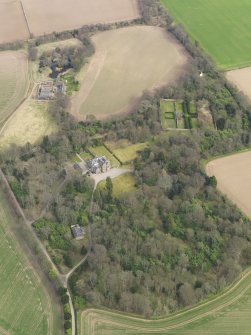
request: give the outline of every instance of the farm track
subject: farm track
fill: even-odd
[[[148,320],[110,311],[94,309],[89,309],[83,312],[81,316],[81,335],[98,335],[97,329],[103,325],[111,327],[115,327],[115,329],[123,329],[126,331],[132,331],[137,334],[158,333],[162,334],[165,332],[188,325],[201,319],[205,318],[210,315],[212,315],[233,304],[243,297],[243,296],[251,287],[251,270],[248,270],[238,281],[227,290],[217,297],[211,300],[189,309],[166,318],[167,319]],[[234,295],[233,293],[238,290],[244,281],[248,281],[248,284]],[[191,315],[198,310],[198,315],[192,316]],[[185,320],[181,321],[178,320],[185,317]],[[228,298],[232,293],[233,297],[229,299]],[[221,300],[227,300],[225,301],[221,303]],[[203,312],[206,307],[207,311]],[[211,304],[213,308],[209,308]]]

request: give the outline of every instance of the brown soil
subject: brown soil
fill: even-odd
[[[0,36],[0,43],[13,42],[17,40],[23,40],[29,38],[29,33],[28,29],[22,9],[20,1],[4,2],[0,1],[0,19],[1,23]]]
[[[135,19],[139,17],[139,14],[137,4],[137,0],[74,0],[74,2],[70,0],[22,0],[23,6],[31,32],[36,36],[50,33],[56,31],[61,31],[79,28],[84,25],[88,25],[102,23],[110,23]]]
[[[238,89],[244,93],[250,100],[251,98],[251,67],[246,67],[248,68],[239,69],[230,71],[226,73],[226,77],[235,85],[236,85]]]
[[[242,210],[245,214],[251,218],[251,204],[250,200],[251,192],[251,152],[244,152],[211,161],[206,167],[206,171],[209,176],[213,175],[217,178],[218,184],[218,189],[223,193]]]

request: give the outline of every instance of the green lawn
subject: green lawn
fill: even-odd
[[[148,143],[140,143],[132,144],[128,141],[122,140],[115,143],[111,142],[106,143],[107,146],[114,154],[123,164],[130,162],[137,158],[139,152],[143,150],[147,147]]]
[[[93,154],[92,156],[89,152],[83,152],[79,154],[82,159],[85,160],[89,160],[93,158]]]
[[[124,334],[139,335],[147,334],[166,335],[220,335],[224,334],[231,335],[239,335],[250,334],[251,322],[251,271],[249,269],[237,284],[234,284],[224,292],[214,298],[192,308],[177,313],[165,318],[150,321],[114,312],[98,310],[88,310],[82,313],[81,324],[81,335],[126,335]]]
[[[192,38],[198,41],[200,45],[215,61],[220,68],[225,70],[247,66],[251,64],[251,43],[249,43],[251,36],[251,0],[161,0],[173,18],[184,26]]]
[[[163,113],[173,113],[174,111],[174,101],[165,100],[161,100],[160,103],[160,108]]]
[[[95,156],[104,156],[108,159],[110,160],[112,167],[118,167],[120,164],[118,160],[103,146],[97,146],[95,147],[90,147],[88,148],[92,155]]]
[[[135,184],[135,180],[134,176],[131,173],[127,173],[120,176],[113,179],[112,178],[113,188],[113,196],[117,197],[124,193],[127,193],[135,190],[136,189]],[[104,188],[106,184],[106,181],[103,181],[99,183],[99,186],[100,188]]]
[[[0,190],[0,253],[1,257],[0,266],[0,334],[24,335],[28,334],[45,335],[61,334],[60,330],[59,315],[55,314],[55,307],[57,306],[47,291],[43,288],[40,278],[31,265],[25,256],[10,228],[12,225],[16,225],[17,218],[11,211],[3,195]],[[22,229],[23,222],[20,222],[20,229]]]

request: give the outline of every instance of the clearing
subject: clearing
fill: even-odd
[[[95,46],[96,51],[87,68],[79,91],[74,97],[72,101],[72,113],[80,120],[85,119],[87,115],[93,115],[99,119],[105,118],[113,115],[130,111],[138,102],[144,90],[152,90],[176,80],[181,73],[186,62],[187,58],[182,47],[163,29],[158,27],[142,26],[134,26],[98,33],[93,36],[92,40]]]
[[[12,51],[0,52],[0,55],[0,116],[0,126],[3,124],[23,100],[28,93],[29,87],[29,67],[27,57],[24,52]]]
[[[135,179],[132,173],[125,173],[121,175],[112,179],[113,189],[113,195],[114,197],[118,197],[122,194],[124,193],[128,193],[136,190],[135,181]],[[99,183],[98,187],[102,189],[103,188],[105,187],[106,183],[106,181],[104,180]]]
[[[13,225],[17,231],[17,225],[22,225],[22,221],[17,223],[17,218],[12,212],[1,190],[0,193],[0,251],[1,257],[0,270],[1,274],[0,279],[0,334],[6,335],[7,334],[17,335],[22,334],[51,335],[59,334],[60,330],[60,316],[57,310],[58,306],[49,293],[45,291],[42,285],[41,279],[34,270],[31,264],[24,254],[20,246],[10,228]]]
[[[57,127],[54,120],[50,116],[47,111],[48,106],[48,102],[35,102],[31,100],[27,100],[20,106],[13,116],[9,119],[0,133],[0,149],[8,147],[13,144],[20,145],[24,145],[28,142],[34,144],[43,137],[57,131]]]
[[[209,176],[213,176],[214,175],[217,179],[217,186],[219,190],[223,193],[239,207],[247,216],[251,217],[251,205],[250,201],[251,189],[251,152],[245,152],[236,154],[222,158],[217,159],[210,162],[206,167],[206,171]]]
[[[202,0],[161,0],[167,9],[176,21],[184,26],[190,35],[194,40],[198,41],[200,46],[213,58],[218,66],[223,69],[230,69],[244,67],[251,64],[251,44],[247,42],[251,39],[251,22],[250,18],[251,4],[250,0],[212,0],[208,1]]]
[[[227,72],[226,75],[227,79],[237,86],[237,88],[241,91],[250,99],[251,99],[251,67],[247,67],[247,68],[238,69]]]
[[[0,43],[13,42],[17,40],[24,40],[29,38],[29,31],[25,19],[22,8],[21,1],[12,1],[0,0],[0,19],[1,23],[0,38]]]
[[[83,312],[81,316],[81,335],[122,335],[126,334],[141,335],[145,334],[172,335],[180,335],[182,334],[197,335],[201,334],[206,335],[220,335],[224,334],[233,335],[250,333],[251,303],[251,270],[249,269],[243,274],[239,280],[221,294],[214,298],[192,308],[177,313],[165,318],[154,320],[147,320],[109,311],[90,309]]]
[[[52,0],[54,1],[46,0],[22,0],[23,6],[28,22],[31,33],[32,33],[36,36],[50,33],[76,29],[85,25],[89,25],[105,23],[112,23],[122,21],[132,20],[139,17],[139,13],[137,5],[137,0],[74,0],[74,4],[71,0]]]
[[[105,143],[107,147],[118,159],[122,164],[125,164],[130,162],[137,158],[139,152],[144,150],[148,145],[148,143],[139,143],[133,144],[128,141],[128,140],[123,139],[115,142],[107,142]]]

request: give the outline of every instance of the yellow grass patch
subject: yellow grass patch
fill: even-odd
[[[143,150],[147,147],[148,143],[140,143],[132,144],[127,140],[119,140],[121,141],[113,142],[107,142],[106,145],[122,163],[125,163],[130,162],[137,158],[139,152]]]
[[[42,102],[38,103],[33,101],[26,101],[17,111],[13,116],[8,122],[2,132],[0,138],[0,148],[4,148],[9,146],[12,144],[23,145],[29,142],[33,144],[42,138],[43,136],[48,135],[57,130],[56,124],[54,122],[50,117],[47,112],[48,105],[46,102]]]

